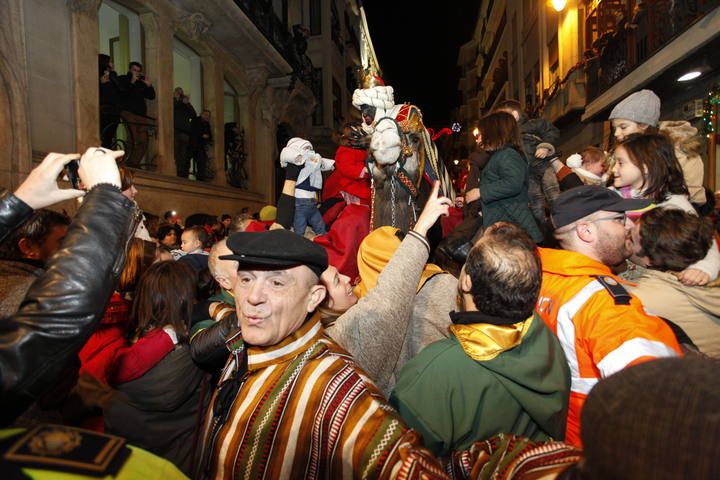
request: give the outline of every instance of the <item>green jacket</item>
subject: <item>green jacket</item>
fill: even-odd
[[[528,185],[528,165],[523,156],[513,148],[505,147],[493,153],[481,174],[480,187],[483,217],[483,226],[487,227],[499,221],[506,221],[522,226],[535,242],[542,242],[543,236],[534,219],[529,206]]]
[[[455,334],[449,338],[431,344],[405,365],[401,372],[390,401],[410,427],[422,433],[425,446],[440,457],[454,450],[466,449],[475,441],[481,441],[500,433],[522,435],[536,441],[564,438],[570,381],[570,372],[559,342],[539,316],[535,315],[518,344],[487,361],[476,361],[468,355]]]

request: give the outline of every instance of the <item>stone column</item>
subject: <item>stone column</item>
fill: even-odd
[[[4,14],[0,16],[0,49],[0,92],[4,92],[0,96],[0,185],[13,189],[18,186],[22,177],[32,169],[32,152],[30,143],[29,120],[28,116],[29,106],[27,95],[28,88],[27,67],[23,35],[23,24],[21,0],[10,0],[4,10]]]
[[[253,181],[256,176],[255,155],[253,142],[251,142],[251,128],[254,122],[254,115],[251,115],[250,108],[250,99],[249,95],[242,95],[238,94],[236,98],[238,115],[237,121],[238,125],[244,132],[244,147],[246,155],[246,160],[244,166],[248,176],[248,184],[247,189],[250,191],[257,191],[254,187]]]
[[[147,12],[138,16],[144,31],[145,47],[145,62],[144,69],[156,92],[156,99],[148,102],[148,115],[156,119],[156,135],[149,144],[147,160],[152,159],[156,166],[156,172],[166,175],[175,176],[173,125],[173,96],[172,46],[173,32],[172,26],[166,15],[160,15],[155,12]]]
[[[212,157],[209,160],[214,171],[215,175],[211,183],[219,185],[226,185],[224,162],[224,99],[223,70],[213,57],[204,55],[201,59],[203,74],[203,102],[204,108],[210,110],[211,114],[210,122],[212,127],[213,143],[211,147],[211,153]]]
[[[268,122],[256,122],[255,147],[255,160],[254,162],[256,175],[251,183],[254,191],[261,192],[265,203],[271,204],[275,204],[275,164],[278,154],[275,138],[276,126]]]
[[[272,102],[273,88],[267,85],[269,72],[265,66],[259,66],[245,71],[250,94],[247,101],[249,121],[246,130],[246,141],[250,158],[250,190],[256,192],[263,192],[265,202],[272,202],[274,198],[273,186],[274,180],[274,166],[273,162],[276,155],[275,134],[276,124],[273,115],[273,107]]]
[[[71,12],[72,46],[73,85],[74,89],[75,136],[76,150],[83,151],[88,147],[100,144],[99,127],[99,86],[97,66],[98,62],[98,11],[100,4],[100,0],[69,0],[68,5]]]

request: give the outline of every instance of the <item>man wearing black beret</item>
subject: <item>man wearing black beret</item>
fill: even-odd
[[[287,230],[274,230],[266,232],[233,234],[226,242],[232,253],[219,258],[239,262],[239,270],[233,290],[241,333],[229,338],[226,344],[231,353],[205,418],[199,478],[224,478],[239,475],[257,478],[332,478],[351,477],[390,478],[396,471],[421,471],[429,478],[444,478],[441,466],[421,444],[419,435],[410,430],[354,362],[351,356],[326,336],[316,309],[326,295],[326,288],[319,283],[320,274],[327,268],[327,254],[322,247]]]
[[[611,268],[620,264],[632,255],[631,231],[634,225],[625,212],[647,208],[651,201],[645,200],[625,199],[615,192],[601,186],[587,185],[565,191],[554,202],[551,218],[555,228],[554,235],[564,250],[539,249],[543,272],[542,284],[536,310],[551,330],[558,335],[571,371],[571,388],[565,441],[580,446],[580,412],[587,396],[598,381],[628,366],[655,358],[679,355],[680,348],[670,328],[659,317],[648,315],[639,299],[629,293],[621,284],[622,280],[612,273]]]

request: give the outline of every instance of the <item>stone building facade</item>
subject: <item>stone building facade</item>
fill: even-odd
[[[611,123],[606,120],[612,108],[626,96],[642,88],[653,89],[662,99],[661,120],[688,120],[702,132],[703,128],[702,102],[710,90],[720,82],[720,57],[716,53],[720,45],[720,1],[684,2],[617,0],[573,0],[553,2],[542,0],[481,0],[478,7],[478,19],[472,38],[461,47],[457,61],[463,73],[458,86],[464,100],[457,113],[470,133],[478,118],[488,112],[500,101],[510,98],[519,100],[530,114],[544,117],[561,129],[561,140],[558,146],[564,158],[588,145],[612,147]],[[715,190],[720,188],[720,177],[717,173],[720,157],[716,133],[707,136],[706,187]],[[691,70],[701,71],[702,76],[687,82],[678,82],[679,77]],[[472,145],[472,136],[465,135],[465,148]]]
[[[99,11],[103,4],[117,5],[134,14],[139,22],[141,58],[145,70],[157,93],[156,99],[148,102],[148,115],[156,119],[155,135],[151,138],[147,158],[152,159],[153,168],[135,170],[138,203],[144,210],[158,214],[173,209],[183,216],[200,212],[210,214],[252,212],[275,200],[279,126],[294,136],[309,136],[316,104],[315,93],[297,74],[288,53],[293,25],[306,23],[309,0],[272,1],[226,0],[116,0],[104,2],[100,0],[5,0],[0,9],[0,186],[14,188],[48,152],[81,152],[100,143],[98,57],[105,45],[99,45],[100,29]],[[202,72],[201,90],[202,108],[210,110],[214,140],[210,154],[215,177],[203,183],[175,176],[173,128],[174,47],[179,41],[198,56]],[[225,177],[224,124],[228,119],[228,109],[234,109],[232,117],[244,129],[249,181],[247,190],[230,186]],[[119,75],[126,73],[126,65],[115,65]],[[74,204],[61,206],[72,212]]]

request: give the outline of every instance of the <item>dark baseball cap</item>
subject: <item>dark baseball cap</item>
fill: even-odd
[[[553,224],[556,229],[567,225],[598,211],[623,212],[643,209],[652,204],[651,200],[641,199],[625,199],[613,190],[597,185],[586,185],[570,189],[560,194],[554,202],[551,215]]]
[[[328,257],[324,248],[300,235],[283,229],[261,232],[240,232],[230,235],[227,240],[227,246],[234,254],[218,257],[223,260],[235,260],[239,262],[239,269],[244,270],[256,268],[264,270],[271,269],[276,269],[280,270],[302,265],[306,266],[319,276],[328,268]]]

